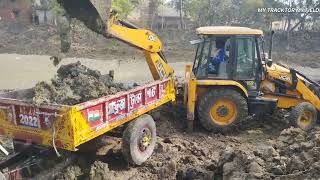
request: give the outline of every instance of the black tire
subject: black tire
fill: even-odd
[[[153,118],[149,115],[146,114],[139,117],[133,121],[129,123],[128,127],[125,130],[123,134],[122,151],[125,158],[128,162],[130,164],[140,165],[146,161],[152,154],[154,150],[156,143],[156,126]],[[151,141],[145,142],[143,141],[145,136],[146,137]]]
[[[289,121],[291,126],[297,127],[305,131],[308,131],[314,128],[317,122],[317,117],[318,113],[316,109],[311,103],[307,102],[302,102],[304,103],[301,103],[292,109],[289,116]]]
[[[242,122],[247,119],[248,115],[248,107],[246,98],[240,93],[235,90],[231,89],[224,89],[217,89],[208,90],[208,91],[199,101],[198,110],[198,114],[200,122],[204,128],[210,131],[217,132],[225,132],[233,130],[234,128]],[[214,118],[212,114],[212,108],[217,106],[219,102],[224,102],[233,103],[231,113],[233,114],[230,120],[231,122],[224,123],[220,123],[216,120]],[[217,111],[218,116],[222,118],[226,116],[228,117],[230,112],[230,108],[227,109],[227,115],[220,113],[221,109],[223,109],[227,107],[223,106],[218,109]]]
[[[13,140],[13,146],[14,152],[21,152],[28,148],[30,145],[27,144],[23,142],[19,141]]]

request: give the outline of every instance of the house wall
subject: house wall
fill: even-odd
[[[36,15],[38,16],[39,20],[39,24],[55,24],[55,17],[50,11],[46,10],[36,10]],[[45,14],[47,18],[45,21]]]
[[[14,22],[17,21],[26,24],[30,24],[31,22],[31,4],[32,4],[30,0],[0,0],[0,14],[1,20],[10,22]]]
[[[150,21],[149,23],[151,17],[154,16],[152,29],[157,29],[179,29],[180,27],[180,15],[178,11],[176,9],[162,5],[158,8],[158,12],[156,12],[153,14],[149,14],[149,0],[141,0],[141,2],[138,7],[137,7],[129,14],[128,19],[131,22],[138,25],[138,26],[146,28],[150,28]],[[184,20],[185,25],[184,29],[189,28],[191,25],[191,21],[190,19],[185,17]]]
[[[137,7],[129,14],[128,19],[131,22],[138,25],[139,26],[143,27],[147,27],[148,26],[148,22],[149,14],[148,15],[149,9],[149,0],[141,0],[139,6]]]

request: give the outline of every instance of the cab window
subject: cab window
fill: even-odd
[[[195,60],[193,66],[193,73],[196,74],[196,71],[198,67],[201,56],[202,46],[203,48],[203,43],[199,42],[197,45],[196,53],[195,58]]]
[[[210,48],[211,42],[209,38],[205,40],[203,44],[202,51],[198,67],[197,72],[197,77],[203,77],[207,75],[207,66],[210,50]]]
[[[238,38],[236,39],[237,47],[236,57],[237,61],[236,70],[236,79],[243,80],[252,80],[255,78],[255,74],[256,72],[254,67],[256,66],[257,58],[258,60],[256,53],[256,47],[254,38],[250,37],[244,37],[242,38]]]

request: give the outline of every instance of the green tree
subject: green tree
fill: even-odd
[[[240,5],[240,10],[239,15],[241,23],[246,24],[261,22],[262,20],[262,16],[258,13],[257,9],[260,8],[264,7],[264,3],[263,0],[243,0],[241,4]]]
[[[58,0],[49,0],[48,7],[49,11],[55,15],[56,16],[64,16],[66,12],[65,13],[65,9],[56,1]]]
[[[158,14],[158,9],[160,4],[161,5],[163,3],[162,0],[149,0],[149,4],[147,5],[149,5],[148,20],[148,25],[150,29],[153,29],[155,25],[158,22],[155,22],[157,18]]]
[[[237,25],[254,26],[258,26],[261,28],[271,28],[271,22],[277,19],[281,19],[280,15],[269,13],[258,13],[258,8],[267,7],[280,7],[281,3],[275,0],[226,0],[222,1],[214,0],[183,0],[183,10],[187,16],[191,17],[194,22],[195,26],[214,25]],[[179,0],[171,0],[172,4],[181,2]]]
[[[113,0],[112,3],[112,8],[118,11],[118,12],[122,18],[126,18],[132,11],[135,7],[135,6],[139,4],[139,0]]]

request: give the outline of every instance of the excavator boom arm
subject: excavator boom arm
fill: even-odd
[[[106,37],[110,37],[115,38],[128,44],[139,49],[143,50],[146,60],[154,80],[161,80],[169,77],[173,77],[174,73],[173,68],[169,66],[162,52],[162,44],[160,39],[154,33],[150,31],[145,29],[141,29],[132,24],[118,19],[118,14],[114,11],[110,11],[111,5],[111,0],[57,0],[64,8],[68,16],[75,18],[81,21],[89,28],[95,32],[99,33]]]
[[[136,27],[132,27],[130,24],[123,21],[111,20],[108,26],[108,33],[113,37],[120,40],[125,42],[132,46],[136,47],[143,50],[147,63],[154,79],[155,80],[163,79],[174,75],[174,71],[172,67],[168,65],[168,64],[162,52],[162,43],[158,36],[152,32],[144,29],[140,29]],[[116,18],[115,16],[110,19]]]

